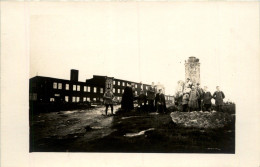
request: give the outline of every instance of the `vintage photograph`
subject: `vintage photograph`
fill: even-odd
[[[236,62],[236,57],[239,52],[238,44],[233,38],[240,27],[240,21],[233,18],[235,14],[229,12],[229,8],[214,6],[206,7],[200,4],[169,3],[165,4],[137,3],[83,3],[62,9],[56,8],[50,4],[41,6],[43,9],[48,8],[53,10],[36,10],[38,4],[32,4],[31,8],[29,29],[30,43],[29,112],[30,138],[29,152],[111,152],[134,153],[210,153],[235,154],[236,110],[236,101],[234,101],[234,92],[239,91],[233,86],[236,82],[234,77],[237,71]],[[190,8],[194,9],[192,13],[187,12]]]
[[[1,74],[0,81],[0,167],[68,167],[75,166],[79,167],[92,166],[148,167],[169,166],[183,167],[187,166],[198,167],[257,167],[260,163],[260,130],[260,102],[260,45],[259,2],[225,1],[149,1],[65,1],[0,1],[1,16],[0,27],[1,38],[0,49]]]

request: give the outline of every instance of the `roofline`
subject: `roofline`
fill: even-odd
[[[36,76],[29,79],[30,80],[37,78],[43,78],[57,80],[64,81],[75,82],[84,83],[86,82],[78,81],[73,81],[66,79],[55,78],[51,77],[40,76]]]

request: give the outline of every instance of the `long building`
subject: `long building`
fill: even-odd
[[[151,85],[147,84],[138,83],[136,82],[119,79],[112,77],[94,75],[92,79],[87,79],[86,82],[82,82],[78,81],[78,70],[71,70],[70,80],[39,76],[36,76],[30,79],[29,86],[29,95],[30,101],[38,102],[42,102],[46,103],[51,102],[77,103],[82,103],[86,102],[95,103],[99,103],[103,101],[103,95],[107,88],[111,88],[112,89],[116,99],[120,102],[123,92],[124,88],[126,87],[127,83],[134,85],[135,89],[135,94],[139,95],[142,89],[145,93]],[[170,103],[173,99],[172,96],[166,95],[166,101]]]

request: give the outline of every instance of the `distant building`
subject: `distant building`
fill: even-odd
[[[187,78],[191,78],[190,79],[194,84],[199,83],[200,83],[200,63],[198,58],[194,57],[188,57],[190,58],[186,61],[185,62],[185,81]]]
[[[145,93],[151,85],[134,82],[115,78],[111,77],[94,75],[92,79],[87,79],[86,82],[82,82],[78,81],[78,70],[71,70],[70,80],[66,80],[62,79],[48,77],[38,76],[31,78],[29,82],[29,98],[30,102],[36,102],[41,103],[39,102],[47,103],[52,102],[73,103],[96,102],[98,103],[103,102],[103,96],[106,90],[106,89],[110,88],[113,92],[116,99],[120,102],[124,89],[127,85],[127,83],[134,84],[135,92],[138,96],[142,89]],[[174,98],[171,96],[166,96],[166,100],[170,101]]]

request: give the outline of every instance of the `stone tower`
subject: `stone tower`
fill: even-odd
[[[200,66],[199,59],[195,57],[189,57],[189,59],[185,61],[185,81],[187,78],[191,78],[190,79],[194,84],[199,83],[200,83]]]

